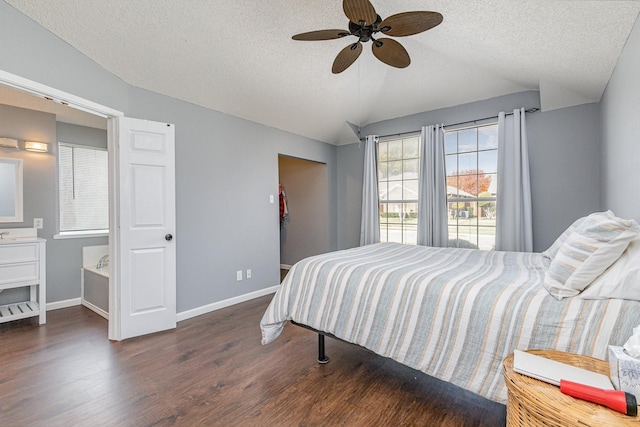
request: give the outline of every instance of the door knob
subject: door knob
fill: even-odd
[[[170,241],[171,241],[173,237],[172,234],[166,234],[165,236],[165,240]]]

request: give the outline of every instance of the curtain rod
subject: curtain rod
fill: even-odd
[[[495,116],[491,116],[483,118],[472,120],[455,123],[443,125],[443,127],[459,126],[459,125],[475,123],[491,119],[494,119],[498,117],[496,114]],[[420,130],[410,131],[385,135],[379,135],[379,138],[384,138],[392,136],[401,136],[410,134],[421,133],[421,128]],[[532,107],[525,110],[525,113],[532,113],[536,112],[540,110],[538,107]],[[505,113],[505,116],[513,115],[513,111],[509,113]],[[363,140],[366,139],[362,137],[359,139]]]

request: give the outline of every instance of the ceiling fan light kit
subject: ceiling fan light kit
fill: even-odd
[[[332,68],[333,74],[338,74],[345,70],[357,60],[363,49],[362,44],[371,41],[373,55],[385,64],[398,68],[404,68],[410,65],[410,56],[404,47],[397,41],[386,37],[382,38],[375,38],[379,33],[386,36],[403,37],[420,33],[435,27],[443,21],[443,16],[437,12],[425,11],[405,12],[393,15],[383,20],[377,13],[371,3],[367,0],[343,0],[343,10],[349,21],[349,30],[334,29],[314,31],[293,35],[293,40],[308,41],[330,40],[350,36],[358,37],[358,41],[349,45],[340,51],[334,61]]]

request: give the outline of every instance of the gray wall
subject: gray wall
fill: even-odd
[[[107,149],[107,131],[105,130],[71,124],[59,122],[57,122],[57,141]]]
[[[131,88],[129,116],[176,123],[176,171],[178,312],[277,285],[279,281],[280,249],[277,196],[278,192],[278,154],[326,163],[330,189],[336,188],[336,147],[331,145],[292,134],[137,88]],[[329,191],[327,203],[329,213],[329,250],[336,249],[336,191]],[[252,269],[251,280],[236,281],[236,270]],[[269,203],[269,195],[274,195],[276,204]]]
[[[269,195],[278,196],[278,153],[326,163],[330,189],[327,202],[329,213],[329,248],[337,248],[336,208],[336,147],[327,144],[285,132],[128,85],[5,3],[0,3],[0,69],[73,94],[124,112],[128,116],[176,124],[177,280],[177,308],[180,312],[279,284],[279,244],[278,203],[269,204]],[[234,271],[252,269],[252,279],[236,282]]]
[[[612,209],[618,216],[640,220],[640,78],[640,19],[639,17],[626,44],[601,101],[602,123],[602,154],[601,209]]]
[[[0,223],[0,228],[14,228],[33,227],[33,218],[44,218],[44,228],[38,232],[39,237],[47,239],[47,302],[60,301],[80,297],[81,247],[87,245],[106,244],[107,238],[93,238],[58,240],[52,238],[57,231],[56,162],[57,142],[60,137],[64,137],[66,142],[87,143],[87,145],[106,146],[106,131],[87,128],[80,126],[57,123],[54,115],[0,104],[0,135],[19,139],[20,150],[4,149],[0,147],[0,157],[22,158],[24,167],[24,221],[20,223]],[[49,143],[49,153],[35,153],[23,151],[25,139]],[[7,303],[23,299],[26,294],[24,290],[9,290],[0,294],[0,304]]]
[[[329,215],[327,203],[328,193],[328,183],[327,168],[325,164],[286,156],[279,156],[279,182],[284,186],[288,201],[289,218],[285,225],[280,231],[280,264],[292,265],[306,257],[327,252],[329,247],[328,219]]]
[[[527,126],[532,186],[534,251],[544,251],[574,219],[597,210],[599,206],[598,186],[599,180],[599,111],[596,103],[543,113],[539,112],[527,115]],[[438,123],[451,124],[495,116],[501,111],[509,112],[516,108],[540,107],[539,92],[529,91],[418,114],[371,124],[362,129],[362,135],[376,134],[385,135],[419,130],[424,125]],[[361,196],[358,192],[362,184],[363,149],[356,144],[338,147],[339,168],[338,181],[338,192],[340,212],[338,225],[341,248],[357,246],[359,242],[359,232]]]
[[[359,246],[360,240],[362,197],[362,179],[364,172],[364,143],[340,146],[337,150],[338,169],[337,174],[338,218],[338,248],[345,249]]]

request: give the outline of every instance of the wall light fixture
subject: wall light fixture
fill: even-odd
[[[18,141],[17,139],[7,138],[0,138],[0,147],[11,148],[18,148]]]
[[[29,151],[38,152],[48,152],[48,144],[46,143],[41,142],[25,141],[25,150]]]

